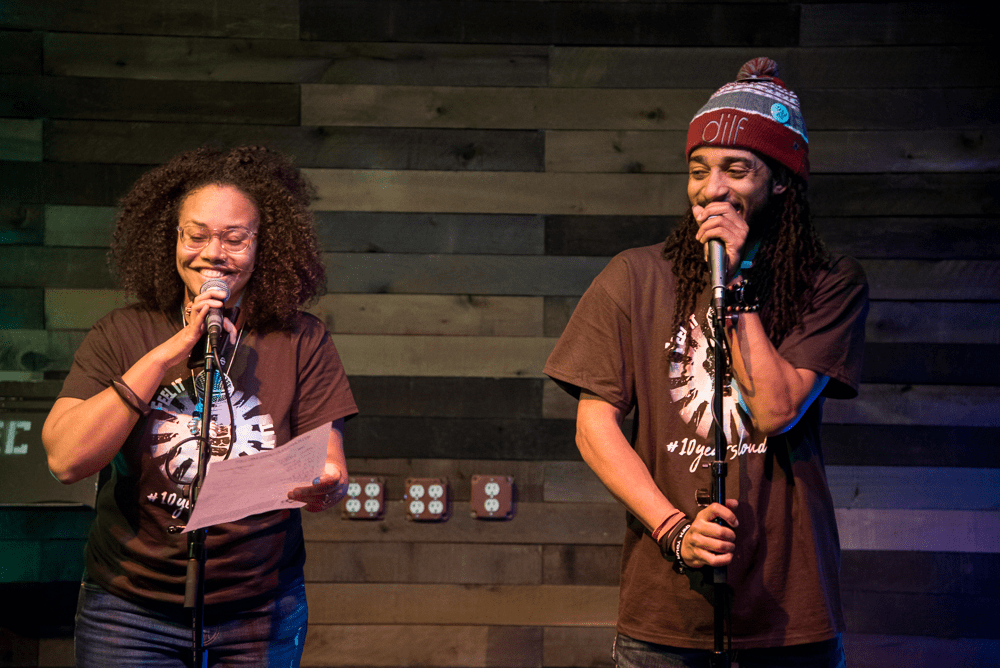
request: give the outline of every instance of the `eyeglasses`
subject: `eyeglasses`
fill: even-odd
[[[212,233],[202,227],[191,227],[185,228],[178,226],[179,237],[181,242],[187,250],[200,251],[208,245],[213,237],[218,237],[224,250],[229,253],[241,253],[247,250],[256,233],[239,227],[227,229],[219,233]]]

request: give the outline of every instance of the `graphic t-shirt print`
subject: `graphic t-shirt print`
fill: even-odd
[[[669,452],[692,457],[690,472],[694,472],[714,454],[714,439],[709,440],[713,421],[712,410],[715,370],[715,339],[712,310],[708,309],[701,322],[696,315],[692,315],[687,327],[682,328],[674,340],[665,344],[670,352],[669,374],[671,399],[677,407],[682,420],[694,428],[695,436],[668,443],[666,447]],[[730,382],[724,390],[723,407],[723,434],[732,458],[747,452],[764,452],[766,438],[759,444],[747,443],[752,434],[752,421],[746,409],[739,400],[739,390],[735,380],[728,376]]]
[[[180,488],[193,482],[198,468],[198,442],[201,431],[202,407],[198,394],[194,392],[192,379],[178,378],[170,384],[162,387],[151,403],[150,425],[148,433],[150,453],[164,477],[165,490],[147,493],[147,501],[169,507],[173,516],[177,517],[189,505]],[[210,461],[220,460],[249,455],[274,448],[276,441],[272,417],[260,411],[260,400],[255,396],[231,388],[231,399],[235,424],[231,424],[229,410],[222,389],[217,382],[213,398],[210,433]]]

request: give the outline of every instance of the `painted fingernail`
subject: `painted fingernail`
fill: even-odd
[[[321,480],[320,477],[316,477],[311,484],[316,485],[320,484]]]

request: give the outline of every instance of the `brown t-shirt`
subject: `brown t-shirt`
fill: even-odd
[[[197,439],[201,407],[193,386],[201,369],[190,370],[186,361],[166,372],[159,390],[150,402],[152,413],[138,422],[113,461],[112,476],[99,492],[96,517],[86,545],[86,576],[118,596],[146,604],[183,602],[188,536],[168,534],[167,526],[184,524],[190,512],[184,491],[197,471]],[[226,345],[220,363],[230,379],[235,426],[231,426],[229,411],[221,388],[216,390],[213,408],[212,460],[246,455],[280,446],[296,436],[335,419],[352,417],[357,411],[340,358],[323,324],[311,315],[299,313],[291,330],[261,334],[244,330],[236,346]],[[301,575],[305,557],[299,509],[259,514],[207,529],[206,605],[256,602],[280,590]],[[136,306],[114,311],[96,323],[77,352],[60,396],[87,399],[108,387],[112,378],[123,373],[147,352],[178,332],[181,326],[179,318]]]
[[[696,490],[711,489],[710,463],[714,449],[711,409],[714,334],[708,313],[709,293],[702,294],[689,325],[675,341],[671,331],[676,286],[670,263],[662,257],[662,244],[626,251],[615,257],[583,296],[543,371],[576,397],[583,388],[626,412],[635,408],[632,445],[669,501],[692,519],[697,514]],[[733,648],[783,646],[826,640],[844,628],[838,580],[840,550],[833,505],[826,480],[819,435],[823,397],[816,400],[797,424],[784,434],[768,438],[756,432],[733,380],[733,393],[724,400],[725,437],[728,445],[726,497],[739,499],[736,552],[727,577],[735,592],[732,619]],[[629,514],[623,552],[618,631],[636,639],[673,646],[710,649],[713,645],[712,577],[700,571],[678,574],[640,523]],[[836,257],[830,270],[818,273],[812,308],[780,345],[779,353],[795,367],[808,369],[831,378],[822,395],[846,399],[857,395],[868,300],[865,274],[856,260]]]

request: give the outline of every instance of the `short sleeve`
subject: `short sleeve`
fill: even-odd
[[[74,355],[74,360],[58,398],[68,397],[86,400],[96,395],[111,385],[111,379],[126,372],[148,349],[155,347],[160,341],[154,339],[158,335],[163,336],[151,323],[147,313],[135,307],[115,310],[100,319],[87,334]]]
[[[630,280],[628,263],[619,255],[596,277],[581,299],[542,371],[577,399],[582,389],[595,394],[624,412],[631,410],[635,400],[635,388],[632,343],[631,301],[629,297]]]
[[[865,332],[865,323],[869,306],[867,277],[859,262],[848,256],[836,259],[830,269],[820,276],[809,311],[804,314],[802,323],[783,340],[778,352],[796,368],[804,368],[829,377],[830,381],[823,394],[831,398],[848,399],[857,396],[860,381]]]
[[[324,423],[342,418],[349,419],[358,413],[345,371],[337,350],[325,326],[312,315],[302,314],[300,321],[301,330],[298,337],[296,399],[292,407],[291,426],[293,436],[306,432]]]

